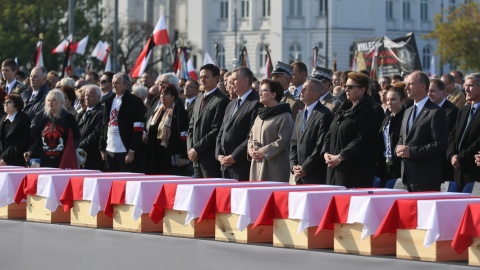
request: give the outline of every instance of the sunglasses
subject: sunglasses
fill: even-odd
[[[101,80],[100,83],[102,84],[110,82],[106,80]]]

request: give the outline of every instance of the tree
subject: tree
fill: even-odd
[[[480,56],[477,49],[480,48],[480,10],[477,2],[470,1],[450,11],[446,19],[443,18],[443,12],[435,16],[434,20],[435,30],[423,37],[425,38],[438,40],[438,44],[436,52],[441,58],[443,63],[450,62],[464,70],[478,70],[480,67]]]
[[[17,58],[20,66],[33,66],[34,62],[35,49],[40,33],[44,33],[43,46],[43,54],[45,66],[48,70],[60,70],[63,57],[62,54],[51,55],[51,50],[57,46],[68,34],[68,1],[62,0],[27,0],[23,1],[13,0],[0,0],[0,57],[1,61],[7,58]],[[101,32],[100,21],[95,18],[99,11],[99,4],[100,0],[76,0],[75,12],[74,14],[76,30],[75,29],[74,41],[78,41],[86,35],[90,34],[90,40],[98,40]],[[90,41],[87,48],[87,52],[91,51],[92,46]],[[78,61],[82,61],[83,58],[77,57]]]

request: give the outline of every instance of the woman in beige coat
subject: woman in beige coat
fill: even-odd
[[[279,103],[283,96],[283,90],[281,85],[277,82],[265,78],[261,83],[261,87],[259,92],[260,98],[260,102],[265,106],[259,109],[257,117],[250,132],[248,142],[248,158],[252,160],[250,172],[250,181],[273,181],[288,182],[290,174],[289,169],[289,147],[294,125],[289,104]]]

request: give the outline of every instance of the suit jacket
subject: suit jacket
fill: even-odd
[[[159,107],[160,97],[158,94],[151,99],[150,107],[147,110],[145,117],[145,128],[148,128],[148,123],[155,114]]]
[[[304,106],[303,102],[297,99],[288,91],[284,94],[284,95],[281,100],[281,102],[289,104],[292,112],[292,119],[294,119],[295,120],[298,113]]]
[[[0,120],[0,138],[6,138],[0,144],[0,158],[4,160],[6,164],[10,165],[25,166],[25,161],[22,154],[28,150],[30,134],[30,129],[31,121],[29,117],[23,111],[18,111],[7,133],[3,134],[3,128],[7,115],[4,115]]]
[[[30,100],[33,90],[31,89],[26,90],[22,92],[21,96],[24,101],[25,106],[24,107],[23,112],[24,112],[28,115],[31,120],[33,120],[37,114],[41,112],[44,108],[44,104],[46,96],[49,92],[49,88],[47,84],[44,84],[39,90],[37,94],[33,100]]]
[[[401,172],[404,183],[409,184],[418,185],[419,190],[439,190],[443,177],[443,171],[438,169],[441,167],[442,153],[446,150],[448,143],[448,131],[445,111],[428,99],[427,101],[410,128],[409,132],[407,132],[407,126],[409,118],[414,106],[407,108],[404,114],[398,145],[404,145],[409,146],[410,158],[403,158],[402,163]]]
[[[122,104],[118,113],[118,126],[121,139],[126,151],[131,150],[135,151],[134,162],[138,160],[139,154],[136,150],[141,150],[143,131],[143,125],[145,113],[145,106],[140,98],[127,91],[122,98]],[[113,101],[116,95],[113,95],[106,101],[103,116],[103,123],[100,138],[99,150],[105,151],[107,142],[108,125]]]
[[[23,83],[17,80],[14,85],[10,93],[12,93],[20,95],[26,90],[27,90],[27,86]],[[7,86],[6,82],[5,84],[2,84],[2,86],[5,90],[5,92],[7,91],[6,86]]]
[[[248,180],[250,168],[250,163],[247,158],[247,143],[250,130],[257,116],[258,108],[262,106],[259,100],[258,94],[252,90],[252,91],[241,104],[240,108],[237,109],[236,113],[232,117],[232,114],[235,108],[238,98],[231,101],[227,106],[221,127],[216,142],[216,151],[215,156],[222,155],[227,156],[231,154],[236,163],[228,167],[231,177],[240,180]]]
[[[334,97],[329,91],[326,96],[321,100],[321,104],[327,107],[332,113],[336,113],[335,112],[341,104],[341,101]]]
[[[451,102],[448,100],[444,100],[446,101],[442,104],[441,108],[445,110],[446,114],[448,129],[449,134],[453,131],[459,110],[457,106],[456,106]]]
[[[460,165],[459,169],[454,170],[454,178],[461,188],[467,183],[479,181],[480,177],[480,167],[475,165],[474,157],[480,150],[480,112],[476,111],[468,127],[465,129],[471,107],[467,105],[460,109],[459,111],[454,130],[450,135],[447,153],[449,163],[454,155],[457,155]],[[459,145],[464,132],[465,134],[461,145]]]
[[[81,138],[79,145],[79,148],[83,149],[87,154],[87,156],[84,167],[86,169],[99,170],[103,170],[105,165],[98,148],[98,142],[100,139],[100,135],[102,127],[103,121],[103,113],[104,109],[101,103],[99,103],[90,111],[82,110],[76,117],[76,118],[80,132]]]
[[[216,88],[205,101],[204,107],[201,111],[200,109],[204,96],[204,92],[197,97],[198,102],[195,102],[193,110],[193,115],[190,121],[188,132],[187,151],[192,148],[194,148],[199,158],[198,162],[194,166],[198,165],[198,164],[204,168],[220,168],[220,164],[215,157],[216,138],[220,130],[226,108],[230,100],[220,91]]]
[[[321,151],[324,145],[324,140],[333,119],[333,115],[330,110],[319,102],[318,102],[311,112],[303,131],[302,130],[304,113],[305,109],[301,110],[297,116],[290,145],[290,168],[292,169],[293,166],[300,165],[307,175],[296,181],[300,180],[306,184],[326,184],[326,165],[321,154]]]
[[[198,97],[196,98],[190,103],[186,109],[188,116],[189,121],[192,118],[193,114],[193,109],[197,99],[198,99]]]
[[[100,102],[101,103],[103,104],[104,103],[113,96],[115,95],[111,90],[110,92],[102,96]]]

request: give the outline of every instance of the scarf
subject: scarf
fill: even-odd
[[[261,120],[265,120],[266,119],[286,112],[291,113],[290,104],[280,103],[278,105],[271,107],[262,107],[258,109],[258,115]]]
[[[157,137],[157,139],[161,140],[161,145],[165,147],[166,148],[168,148],[170,135],[171,135],[171,126],[173,115],[173,111],[175,106],[175,102],[173,102],[171,107],[166,109],[163,103],[159,109],[160,110],[165,110],[165,111],[162,117],[158,126]]]

